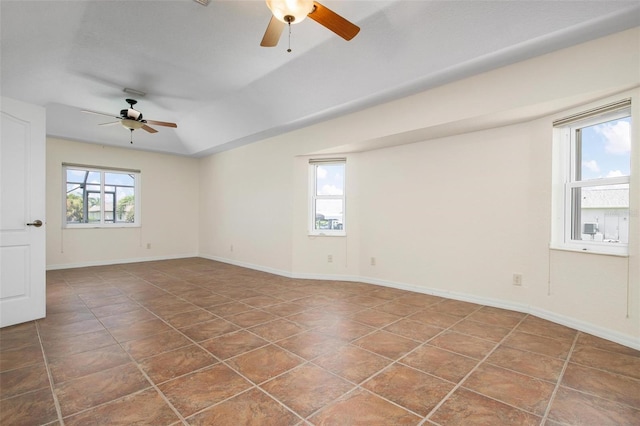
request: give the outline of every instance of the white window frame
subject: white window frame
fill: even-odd
[[[581,240],[574,239],[572,233],[575,225],[574,204],[572,193],[574,189],[625,184],[629,186],[629,193],[633,190],[631,184],[631,176],[613,177],[607,177],[598,179],[580,180],[576,179],[579,160],[576,158],[579,154],[577,146],[579,129],[613,120],[632,116],[630,98],[621,101],[606,105],[554,122],[554,129],[553,140],[554,144],[553,161],[554,177],[553,198],[554,222],[552,228],[552,235],[551,248],[565,250],[602,254],[624,256],[628,256],[628,243],[614,243],[599,241]],[[634,123],[632,117],[632,128]]]
[[[62,227],[71,229],[94,228],[132,228],[141,227],[141,171],[137,170],[118,168],[95,166],[67,163],[62,163]],[[104,173],[117,173],[130,174],[134,176],[134,198],[135,202],[134,211],[134,222],[130,223],[126,222],[115,222],[113,223],[105,222],[104,214],[101,214],[101,218],[100,222],[83,223],[71,223],[67,222],[67,169],[101,173],[100,196],[100,200],[105,200],[105,184]]]
[[[346,236],[346,230],[347,226],[346,222],[346,182],[347,176],[346,158],[335,158],[331,159],[309,159],[309,213],[308,232],[310,236]],[[342,229],[316,229],[316,201],[320,199],[325,199],[329,200],[333,199],[342,200],[343,211],[342,224]],[[317,167],[340,164],[344,166],[343,188],[342,195],[317,195]]]

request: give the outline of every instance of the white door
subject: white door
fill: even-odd
[[[0,161],[0,327],[16,324],[44,317],[46,309],[45,262],[45,114],[44,108],[2,97],[0,101],[1,118]]]

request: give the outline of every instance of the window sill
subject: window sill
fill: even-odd
[[[308,237],[312,238],[317,237],[346,237],[346,233],[310,233],[309,232]]]
[[[110,229],[133,228],[139,228],[142,226],[139,224],[121,224],[105,225],[83,224],[74,224],[72,225],[64,225],[62,229]]]
[[[613,251],[605,250],[600,250],[600,247],[575,247],[565,246],[552,244],[549,246],[550,250],[560,251],[564,251],[596,255],[610,256],[628,258],[629,256],[628,252]]]

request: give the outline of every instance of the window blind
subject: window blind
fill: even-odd
[[[346,162],[347,158],[322,158],[320,159],[309,159],[309,164],[316,164],[329,163]]]
[[[553,124],[554,127],[561,127],[571,123],[612,112],[626,108],[631,107],[631,98],[618,101],[602,106],[589,110],[585,111],[563,118],[554,121]]]

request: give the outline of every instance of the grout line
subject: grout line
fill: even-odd
[[[563,378],[577,343],[580,334],[578,331],[574,337],[573,342],[566,359],[562,369],[559,375],[554,389],[550,397],[541,422],[541,426],[545,424],[548,418],[553,402],[560,387]]]
[[[56,393],[53,379],[51,371],[49,365],[48,358],[45,351],[40,331],[39,324],[38,320],[35,320],[35,325],[38,338],[40,344],[40,348],[42,352],[44,365],[46,370],[49,382],[49,386],[52,393],[54,404],[60,425],[64,426],[64,422],[61,409],[60,403]]]
[[[114,286],[126,297],[153,315],[158,319],[179,333],[201,349],[212,356],[216,363],[189,372],[172,378],[160,383],[161,384],[197,372],[204,370],[218,363],[223,363],[229,368],[229,366],[217,357],[212,354],[195,341],[162,318],[137,300],[132,298],[130,293],[126,293],[118,287]],[[158,392],[161,397],[175,413],[183,424],[187,424],[186,420],[181,414],[173,405],[155,383],[142,368],[138,360],[137,360],[125,350],[121,342],[116,339],[102,322],[100,318],[96,317],[113,339],[128,356],[154,389]],[[201,309],[204,309],[184,299],[179,296],[168,291],[143,278],[130,274],[134,277],[151,285],[166,293],[170,294],[188,302]],[[88,411],[121,399],[127,396],[135,395],[150,388],[146,388],[133,393],[104,403],[73,414],[74,416],[83,412]],[[189,346],[188,344],[163,353],[169,352]],[[86,302],[81,298],[78,298],[86,305]],[[220,319],[228,321],[212,313],[214,315]],[[152,358],[154,355],[143,359]],[[86,307],[93,313],[90,308]],[[248,379],[241,375],[243,378]]]
[[[360,383],[353,382],[317,364],[313,361],[326,354],[322,353],[308,360],[275,343],[307,332],[317,330],[324,325],[317,325],[307,328],[307,326],[289,318],[288,320],[300,326],[306,328],[299,333],[268,343],[306,361],[301,364],[278,375],[256,384],[258,388],[270,397],[301,418],[299,414],[292,408],[287,406],[275,396],[271,394],[260,386],[267,382],[290,373],[307,365],[312,365],[345,382],[352,384],[353,388],[347,392],[328,402],[304,418],[302,421],[309,422],[308,419],[325,408],[346,395],[359,389],[370,393],[372,392],[359,386],[388,368],[396,362],[392,360],[390,365],[366,378]],[[382,358],[391,359],[363,348],[353,345],[354,341],[361,339],[376,332],[381,331],[386,327],[407,318],[407,316],[403,316],[392,322],[379,327],[373,327],[370,325],[362,323],[352,318],[353,313],[351,313],[348,319],[372,328],[372,331],[362,336],[349,340],[340,339],[332,335],[327,335],[342,341],[345,343],[340,347],[352,346],[373,354]],[[374,395],[419,417],[423,416],[384,397],[380,395],[376,394]],[[316,309],[321,309],[323,306],[316,306],[312,307],[308,307],[303,312]],[[372,310],[373,308],[364,307],[355,313],[367,310]],[[376,306],[380,306],[395,300],[395,298],[386,301]],[[245,353],[237,355],[231,358],[241,356]],[[232,370],[245,377],[233,368]],[[280,318],[286,319],[289,317],[281,317]],[[404,335],[399,337],[407,338]],[[245,328],[243,330],[251,332]],[[438,303],[431,305],[429,306],[434,306]],[[296,315],[295,313],[288,316]],[[407,339],[411,340],[417,341],[413,339]],[[395,333],[390,333],[396,335]],[[252,350],[257,350],[258,348]]]
[[[180,422],[187,426],[185,419],[181,414],[160,390],[155,383],[142,368],[137,360],[123,347],[123,343],[116,339],[108,328],[104,324],[101,318],[97,317],[82,298],[78,296],[78,298],[92,314],[97,321],[103,326],[105,330],[113,339],[120,348],[129,358],[145,378],[149,382],[150,386],[132,393],[117,398],[72,414],[73,417],[80,414],[114,402],[143,392],[150,388],[154,389],[177,416]],[[148,309],[137,301],[133,299],[119,288],[114,286],[116,288],[126,297],[144,309],[150,312]],[[157,317],[157,315],[152,312],[151,313]]]
[[[448,394],[444,396],[438,404],[424,417],[423,421],[418,424],[420,425],[424,425],[426,421],[432,421],[428,419],[436,412],[462,385],[496,350],[500,347],[517,328],[530,315],[524,315],[520,320],[511,330],[508,334],[503,337],[500,341],[496,343],[494,347],[460,380]]]
[[[335,297],[327,296],[325,292],[314,293],[295,299],[278,299],[281,301],[270,305],[258,307],[246,304],[252,310],[266,312],[276,317],[264,323],[252,325],[248,327],[241,326],[228,319],[208,310],[207,307],[200,306],[190,301],[183,298],[178,294],[161,287],[166,281],[156,284],[136,274],[143,272],[140,270],[130,270],[123,268],[121,270],[126,272],[129,276],[146,283],[161,291],[165,294],[174,296],[191,304],[196,309],[202,309],[212,314],[216,318],[233,324],[239,328],[233,331],[205,339],[201,342],[197,342],[169,323],[164,319],[141,303],[141,301],[151,300],[144,297],[139,300],[130,297],[145,293],[141,292],[126,292],[116,285],[120,277],[109,279],[108,281],[98,276],[96,277],[117,289],[124,296],[149,312],[173,330],[176,331],[186,338],[190,343],[181,347],[185,347],[192,344],[209,354],[217,361],[225,366],[248,381],[252,386],[223,400],[209,406],[197,412],[190,415],[189,417],[207,410],[212,407],[227,401],[237,396],[250,391],[253,389],[257,389],[274,400],[279,404],[295,415],[297,419],[302,419],[298,424],[310,424],[309,420],[306,420],[335,402],[338,399],[358,390],[364,391],[372,394],[422,418],[421,425],[428,424],[435,424],[429,417],[435,413],[456,390],[460,388],[465,381],[482,365],[486,362],[489,357],[515,332],[517,328],[529,315],[522,317],[518,323],[497,343],[477,336],[471,336],[496,344],[454,387],[426,416],[422,416],[400,405],[362,387],[361,386],[395,365],[400,365],[405,366],[400,360],[416,350],[429,344],[429,342],[451,330],[454,326],[467,319],[472,320],[469,316],[484,307],[484,305],[478,305],[479,307],[473,311],[446,328],[442,329],[436,334],[423,341],[401,335],[385,329],[393,324],[404,320],[408,320],[410,316],[418,312],[430,309],[440,304],[449,299],[444,298],[436,303],[427,306],[416,312],[406,315],[402,315],[396,320],[388,324],[382,326],[376,327],[357,321],[353,317],[357,312],[370,311],[375,311],[380,307],[398,300],[399,296],[395,296],[390,299],[386,299],[381,303],[374,306],[368,306],[358,305],[362,308],[357,311],[342,312],[338,311],[328,313],[336,316],[336,322],[341,318],[348,319],[372,328],[372,330],[365,334],[352,339],[344,340],[332,334],[324,333],[333,338],[343,341],[345,345],[340,345],[340,347],[352,346],[388,360],[391,359],[386,357],[354,344],[357,341],[380,331],[386,332],[418,343],[416,347],[396,359],[391,360],[390,364],[375,372],[358,383],[353,382],[317,364],[316,360],[320,357],[326,354],[335,353],[335,351],[321,353],[307,360],[276,343],[308,332],[317,331],[324,326],[322,324],[309,327],[303,325],[289,318],[302,312],[308,312],[312,310],[320,310],[329,305],[315,306],[310,306],[302,305],[303,311],[284,316],[276,315],[264,309],[281,304],[290,303],[294,303],[301,299],[311,297],[325,297],[334,301],[339,301]],[[307,365],[313,365],[348,383],[354,385],[352,389],[319,408],[304,419],[300,415],[290,408],[277,398],[270,394],[259,386]],[[253,351],[266,347],[272,345],[302,360],[301,364],[278,375],[267,379],[260,383],[254,383],[238,371],[230,366],[227,361]],[[214,355],[202,346],[200,343],[213,339],[245,331],[264,340],[267,343],[263,345],[225,359],[222,359]],[[261,337],[249,329],[274,322],[279,320],[290,321],[304,329],[300,332],[274,341]],[[217,306],[224,303],[245,303],[240,299],[235,299],[236,296],[228,296],[217,292],[215,287],[211,285],[215,280],[208,281],[209,287],[206,282],[198,284],[186,280],[191,279],[196,279],[197,277],[180,278],[175,269],[152,269],[152,271],[165,276],[170,280],[181,281],[185,283],[221,296],[228,298],[229,302],[218,303],[209,307]],[[553,401],[576,344],[579,333],[573,338],[575,339],[556,384],[556,386],[549,400],[542,422],[546,421]],[[157,386],[142,369],[138,360],[135,360],[125,349],[125,351],[152,386],[161,396],[165,401],[176,413],[183,424],[187,424],[186,420],[175,408]],[[96,288],[90,286],[84,287],[81,284],[78,289],[72,286],[65,279],[65,283],[70,286],[76,296],[78,296],[78,291],[84,291],[88,293],[95,291]],[[271,296],[266,292],[260,291],[259,284],[252,283],[247,289],[265,296]],[[204,367],[167,380],[173,380],[211,367],[212,365]],[[274,288],[271,284],[284,289],[285,284],[282,284],[278,281],[268,282],[270,288]],[[53,392],[53,381],[45,357],[45,363],[51,386]],[[62,422],[60,406],[54,391],[54,399],[57,405],[58,415]],[[125,398],[121,397],[116,399],[82,411],[87,411],[95,408]],[[447,349],[438,347],[439,349],[473,359],[465,355],[454,352]],[[197,325],[210,320],[206,320],[184,326],[183,328]],[[437,377],[418,369],[406,365],[406,367],[416,370],[434,377]],[[306,285],[299,292],[312,291]],[[206,270],[201,273],[201,275],[211,274],[214,271]],[[501,401],[500,402],[525,412],[529,412]],[[145,388],[129,395],[140,393],[150,388]],[[338,291],[343,287],[335,287],[329,289]],[[123,344],[116,340],[116,342],[124,351]],[[40,338],[41,349],[44,355],[44,349]],[[223,285],[234,285],[235,283],[228,282]],[[86,303],[82,298],[78,297],[78,299],[86,305]],[[454,383],[447,380],[438,377],[438,378],[447,382]],[[184,267],[183,270],[189,271],[189,267]],[[497,399],[484,395],[486,397],[498,401]],[[105,326],[105,330],[111,335],[111,333]],[[150,358],[158,354],[155,354],[142,360]],[[468,335],[467,333],[457,332],[464,335]],[[171,350],[176,350],[181,348],[175,348]],[[200,264],[194,262],[193,265]],[[172,271],[170,274],[166,271]],[[102,321],[98,319],[103,326]],[[81,279],[78,283],[82,283]],[[75,413],[74,416],[80,413]],[[503,328],[508,327],[499,326]],[[40,335],[38,331],[39,339]]]
[[[483,308],[481,306],[452,324],[448,327],[442,329],[436,334],[418,344],[415,348],[402,355],[397,359],[393,359],[359,346],[353,344],[353,343],[377,332],[383,331],[415,342],[421,342],[418,340],[410,338],[385,329],[398,322],[409,319],[409,317],[421,311],[430,309],[438,304],[443,303],[446,299],[442,300],[410,314],[404,316],[388,324],[376,327],[363,323],[351,318],[352,320],[373,328],[371,332],[350,341],[346,345],[352,346],[372,354],[391,361],[390,364],[377,371],[364,379],[351,390],[328,403],[306,417],[308,422],[308,419],[345,395],[352,393],[358,390],[369,393],[422,419],[421,424],[426,420],[425,416],[395,402],[379,394],[366,389],[362,385],[372,380],[397,364],[450,383],[454,383],[453,382],[404,364],[400,362],[400,359],[405,357],[422,347],[430,341],[443,334],[454,326],[468,318],[471,314]],[[342,379],[352,383],[351,381],[341,377],[326,369],[318,365],[321,368]],[[394,298],[382,304],[391,303],[398,298]],[[363,310],[373,310],[375,307],[371,307]],[[451,351],[441,348],[449,353]],[[462,354],[457,354],[463,356]]]
[[[191,414],[187,418],[191,418],[197,415],[205,412],[213,407],[217,406],[226,402],[234,398],[249,392],[254,389],[264,394],[281,406],[286,410],[290,412],[300,420],[298,421],[305,421],[302,417],[292,409],[273,396],[257,385],[253,384],[249,388],[237,393],[206,407]]]
[[[356,320],[353,317],[356,313],[366,311],[373,311],[378,307],[395,301],[398,297],[394,297],[373,307],[367,307],[363,306],[359,311],[349,313],[348,319],[372,328],[370,332],[366,334],[350,340],[344,340],[344,346],[353,346],[365,351],[389,360],[392,362],[387,366],[366,378],[359,384],[352,382],[313,362],[316,359],[324,355],[322,353],[308,360],[275,343],[307,332],[314,331],[322,327],[324,325],[317,325],[307,328],[307,326],[289,318],[291,316],[297,315],[295,313],[285,317],[279,316],[276,318],[263,324],[266,324],[281,319],[285,319],[305,328],[303,331],[276,341],[267,341],[268,344],[237,355],[227,359],[230,359],[241,356],[246,353],[257,350],[270,344],[275,346],[303,360],[303,363],[291,369],[285,371],[260,383],[256,383],[255,386],[270,397],[275,400],[297,416],[300,417],[294,409],[286,405],[276,397],[272,395],[259,386],[265,383],[285,375],[291,372],[301,368],[306,365],[313,365],[319,368],[337,378],[344,381],[355,385],[351,390],[324,405],[317,410],[307,416],[304,420],[308,422],[308,419],[345,395],[353,392],[359,389],[370,393],[372,392],[360,386],[363,384],[372,379],[397,363],[398,363],[398,360],[391,359],[384,356],[352,344],[356,341],[380,331],[383,331],[412,341],[419,342],[418,340],[406,337],[384,329],[392,325],[406,319],[418,312],[428,309],[430,309],[448,300],[443,298],[443,299],[424,308],[410,314],[402,316],[390,323],[375,327]],[[474,310],[446,328],[443,329],[435,335],[430,337],[429,339],[419,344],[414,349],[401,356],[403,357],[407,355],[423,345],[425,343],[437,337],[466,319],[472,314],[480,310],[484,306],[480,306]],[[420,418],[424,418],[424,416],[396,403],[396,402],[389,400],[381,395],[375,394],[378,397],[394,405],[415,415]],[[304,310],[297,313],[306,312],[313,310],[322,309],[323,306],[305,306]],[[225,362],[227,360],[222,360],[220,361],[251,383],[254,383],[238,371],[230,366]],[[286,301],[280,303],[293,303],[297,300],[308,297],[312,297],[314,295],[309,295],[297,299]],[[249,328],[241,327],[241,329],[233,332],[246,331],[253,334]],[[248,305],[255,309],[269,313],[261,308]],[[328,336],[341,340],[343,340],[331,335]],[[233,301],[242,303],[239,299]],[[234,323],[225,318],[221,319]],[[193,341],[196,345],[200,346],[197,342]],[[340,316],[339,311],[335,315]],[[419,370],[415,370],[427,374],[429,374]],[[262,324],[257,325],[253,325],[250,327],[254,327]],[[232,398],[237,395],[234,395],[227,399]],[[191,340],[188,336],[184,336]],[[221,336],[216,336],[213,338],[220,337]],[[213,290],[207,289],[208,290],[214,292]],[[339,317],[335,320],[338,321]],[[325,295],[317,294],[321,296]]]
[[[309,362],[296,354],[289,351],[259,336],[259,337],[267,342],[267,344],[261,346],[226,359],[219,358],[206,349],[201,344],[185,334],[177,328],[158,315],[151,311],[139,302],[135,301],[138,303],[145,309],[154,315],[163,322],[190,341],[196,346],[212,356],[217,362],[216,364],[222,364],[241,377],[248,382],[251,386],[245,390],[236,394],[232,395],[227,398],[209,406],[197,412],[190,415],[189,417],[205,411],[214,406],[218,405],[252,389],[258,389],[303,421],[305,420],[295,411],[286,405],[277,398],[271,395],[259,386],[261,384],[279,377],[304,365]],[[281,373],[262,382],[256,383],[251,380],[239,371],[230,366],[227,362],[228,360],[270,345],[275,346],[282,349],[303,360],[304,362],[294,368]],[[144,371],[136,360],[134,361],[139,370],[141,370],[147,379],[161,396],[178,415],[183,424],[188,424],[185,417],[184,418],[163,393]],[[219,319],[233,324],[241,328],[229,333],[225,333],[221,335],[212,337],[211,339],[234,333],[241,331],[251,331],[244,327],[240,326],[212,312],[208,311]],[[167,380],[164,383],[199,372],[211,367],[210,365],[204,367]],[[158,288],[183,300],[181,297],[161,288],[150,282],[148,283]],[[267,312],[259,308],[250,305],[246,305],[254,309]],[[239,300],[231,299],[232,302],[239,302]],[[212,293],[219,294],[212,290],[205,289],[212,292]],[[197,307],[201,309],[206,310],[204,307]],[[188,327],[196,324],[190,324]],[[188,344],[182,347],[190,346]]]
[[[445,301],[444,299],[416,312],[404,316],[388,324],[376,328],[367,324],[361,323],[370,327],[374,328],[374,330],[347,343],[347,345],[353,346],[372,354],[391,361],[390,364],[377,371],[364,379],[348,392],[331,401],[312,413],[306,418],[307,420],[314,415],[341,398],[350,393],[360,390],[371,394],[417,416],[423,420],[418,424],[422,424],[427,420],[425,416],[399,404],[379,394],[366,389],[362,385],[372,380],[395,365],[398,364],[419,372],[453,384],[453,382],[401,363],[399,359],[392,359],[385,356],[353,344],[356,341],[380,331],[384,331],[403,338],[417,342],[420,341],[385,330],[385,328],[398,322],[407,319],[412,315],[423,310],[429,309]],[[466,319],[471,315],[484,307],[481,306],[476,309],[442,330],[422,343],[418,344],[415,348],[400,356],[400,358],[404,358],[426,344],[431,340],[441,335],[453,327]],[[322,368],[337,377],[352,383],[351,381],[341,377],[327,369],[318,365],[318,367]],[[387,304],[396,299],[391,299]],[[442,348],[440,348],[448,352],[452,352]],[[310,362],[316,365],[312,359]],[[320,355],[313,359],[317,359]],[[466,356],[461,354],[456,355]]]

